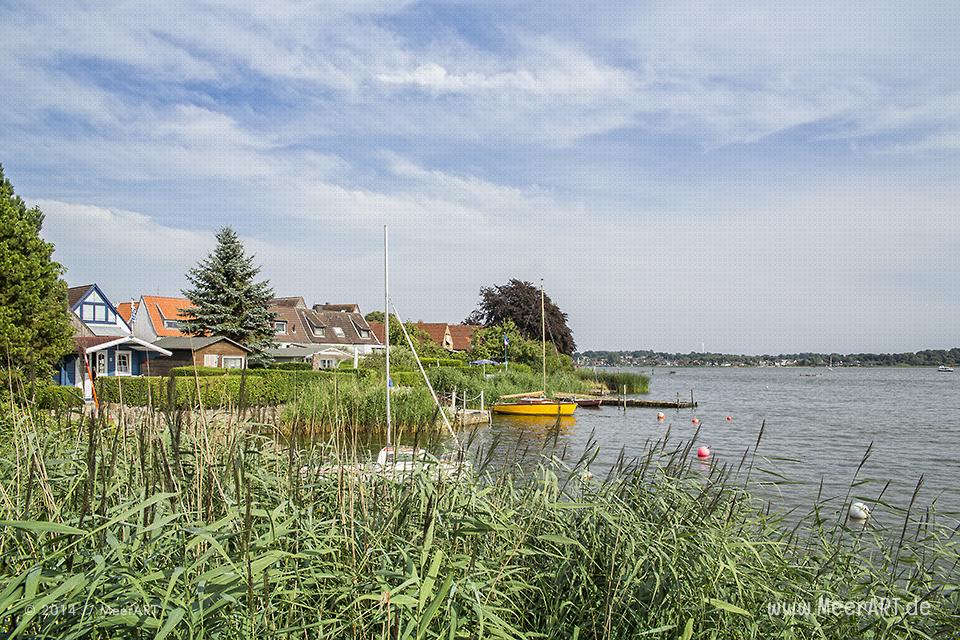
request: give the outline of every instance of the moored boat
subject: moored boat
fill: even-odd
[[[954,372],[954,368],[948,366],[942,365],[938,367],[938,372]]]

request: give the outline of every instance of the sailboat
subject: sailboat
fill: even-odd
[[[429,465],[435,465],[439,477],[446,479],[457,477],[471,468],[470,462],[465,459],[465,452],[449,421],[418,356],[416,349],[389,294],[389,274],[388,227],[384,224],[384,310],[386,421],[386,445],[379,451],[374,467],[375,473],[392,477],[398,477]],[[392,441],[392,423],[391,398],[393,386],[390,374],[390,309],[391,305],[423,378],[446,427],[457,446],[456,450],[436,457],[431,456],[425,449],[394,445]]]
[[[575,401],[552,399],[546,397],[546,341],[545,312],[545,298],[542,278],[541,281],[541,310],[543,369],[543,390],[504,396],[491,406],[491,410],[495,413],[508,415],[556,417],[573,415],[578,405]]]

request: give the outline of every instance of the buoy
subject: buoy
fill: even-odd
[[[691,423],[696,426],[700,424],[700,420],[698,418],[694,417],[693,419],[692,417]]]
[[[702,446],[697,449],[697,457],[702,460],[708,459],[711,457],[711,453],[708,447]]]
[[[849,509],[849,517],[854,520],[863,521],[867,520],[870,516],[871,512],[870,508],[866,504],[859,502],[854,502]]]
[[[733,421],[733,417],[731,415],[727,415],[726,417],[726,421],[728,422],[732,422]]]
[[[656,417],[659,422],[663,422],[665,419],[665,414],[662,412],[658,412],[656,416]]]

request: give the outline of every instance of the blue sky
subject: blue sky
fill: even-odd
[[[241,233],[279,295],[303,295],[310,301],[357,301],[367,310],[381,305],[381,225],[392,225],[392,292],[402,313],[412,319],[459,321],[473,308],[480,287],[513,278],[545,279],[549,294],[567,311],[580,348],[636,348],[771,353],[806,350],[893,351],[957,346],[960,332],[960,8],[956,2],[806,2],[609,3],[584,8],[583,3],[362,1],[242,3],[21,3],[0,0],[0,81],[5,89],[0,117],[0,162],[20,195],[46,212],[45,231],[72,284],[97,280],[116,301],[147,293],[176,294],[184,285],[183,272],[210,251],[215,229],[229,223]]]

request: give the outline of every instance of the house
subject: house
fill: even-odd
[[[118,312],[132,327],[133,334],[149,342],[154,342],[163,337],[182,337],[188,335],[182,331],[183,321],[191,318],[189,314],[185,314],[180,310],[192,307],[192,303],[187,298],[157,296],[142,296],[139,300],[118,304]]]
[[[84,397],[90,399],[92,395],[92,383],[98,376],[136,376],[147,373],[152,359],[172,355],[169,351],[131,335],[130,326],[96,283],[68,289],[68,312],[74,331],[75,351],[63,357],[59,363],[55,381],[62,386],[75,386],[84,390]]]
[[[267,350],[268,355],[279,361],[311,361],[316,368],[337,366],[344,359],[355,359],[382,348],[382,343],[375,335],[356,304],[326,304],[307,307],[303,297],[296,296],[273,299],[270,305],[270,311],[275,314],[275,347]]]
[[[131,334],[131,328],[127,321],[119,314],[114,306],[96,283],[68,288],[68,308],[86,327],[94,336],[123,336]]]
[[[432,341],[445,349],[449,351],[453,351],[453,339],[451,334],[449,325],[446,323],[426,323],[421,321],[414,324],[417,328],[427,333]]]
[[[475,332],[479,327],[477,325],[461,324],[450,324],[449,330],[452,340],[452,351],[469,351],[472,347],[472,339]]]
[[[153,345],[168,352],[170,357],[150,362],[150,375],[169,375],[172,367],[199,366],[228,368],[245,368],[250,349],[224,336],[172,336],[158,339]]]

